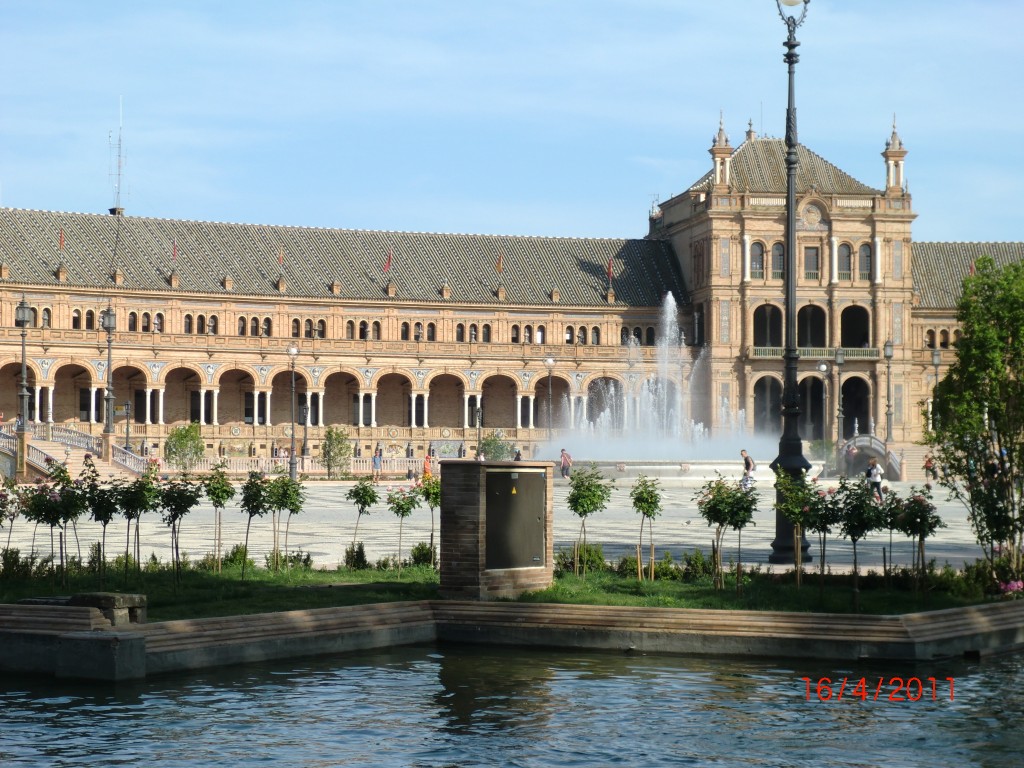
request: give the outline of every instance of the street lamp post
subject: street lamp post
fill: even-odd
[[[886,361],[886,445],[892,440],[893,426],[893,411],[891,397],[891,366],[893,355],[893,344],[891,340],[887,340],[884,344],[883,351],[884,357]]]
[[[108,308],[100,313],[101,328],[107,333],[107,373],[106,388],[104,398],[104,434],[113,436],[114,432],[113,407],[114,394],[113,381],[112,352],[112,341],[113,333],[116,329],[116,314],[109,303]]]
[[[124,404],[125,420],[125,442],[124,446],[125,450],[130,450],[130,428],[131,406],[130,402],[126,401]]]
[[[785,471],[796,481],[800,481],[811,465],[803,455],[799,426],[800,407],[797,374],[799,355],[796,344],[796,179],[798,164],[798,146],[794,80],[796,63],[799,59],[796,49],[799,45],[794,32],[805,20],[809,0],[776,0],[779,13],[787,27],[788,33],[785,45],[784,61],[788,66],[788,98],[786,115],[785,160],[787,181],[786,200],[784,297],[785,316],[783,410],[783,431],[779,444],[779,455],[771,464],[772,469]],[[768,560],[772,563],[794,563],[793,524],[776,510],[776,534]],[[783,10],[782,5],[790,7],[801,6],[799,17],[787,16]],[[810,546],[802,539],[803,562],[811,561],[806,553]]]
[[[818,370],[821,374],[823,387],[822,396],[822,449],[823,467],[827,460],[828,456],[827,441],[829,434],[827,427],[828,394],[828,378],[830,371],[829,363],[825,361],[820,361],[817,366]]]
[[[27,471],[27,424],[29,409],[29,393],[27,385],[27,328],[31,321],[31,309],[23,296],[16,308],[15,315],[15,325],[21,329],[21,377],[19,395],[19,413],[16,426],[17,440],[16,474],[23,477]]]
[[[482,437],[482,407],[477,406],[474,413],[477,430],[477,450],[476,448],[477,457],[479,458],[481,454],[481,448],[480,448]]]
[[[842,367],[845,363],[845,353],[841,347],[836,347],[834,359],[837,371],[837,451],[845,439],[844,432],[843,394],[841,377]],[[837,467],[838,465],[838,454],[837,456]]]
[[[305,458],[310,456],[308,438],[309,414],[309,405],[304,403],[300,408],[300,420],[302,421],[303,427],[302,456]]]
[[[299,352],[298,348],[293,345],[288,348],[287,353],[290,359],[290,373],[291,377],[290,388],[290,415],[291,427],[289,461],[289,476],[292,481],[297,481],[296,433],[296,376],[295,369],[296,359]]]
[[[936,407],[937,388],[939,380],[939,369],[941,362],[941,353],[937,345],[932,351],[932,364],[934,368],[934,378],[932,402],[932,430],[938,428],[938,421]]]
[[[548,371],[547,378],[547,439],[549,446],[552,442],[552,417],[553,413],[552,406],[552,375],[555,362],[551,356],[544,361]]]

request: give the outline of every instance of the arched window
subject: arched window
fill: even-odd
[[[359,340],[368,340],[369,334],[369,327],[367,321],[360,321],[359,326]]]
[[[771,262],[771,279],[781,279],[784,277],[785,263],[785,251],[782,243],[776,243],[772,245]]]
[[[403,322],[400,327],[400,340],[405,341],[410,340],[410,326],[408,322]],[[419,335],[417,332],[417,341]]]
[[[944,349],[947,349],[949,346],[949,334],[948,330],[942,330],[939,335],[939,346]]]
[[[638,345],[643,345],[643,340],[642,329],[639,327],[635,327],[633,330],[633,337],[635,341]]]
[[[372,324],[372,340],[381,340],[381,323],[378,321],[374,321]]]
[[[317,322],[316,329],[317,338],[322,339],[326,337],[326,321],[322,319]]]
[[[148,312],[141,315],[141,321],[140,330],[143,332],[151,332],[151,317]]]
[[[294,338],[298,338],[300,335],[300,320],[296,318],[292,320],[291,327],[291,336]]]
[[[183,333],[188,334],[193,334],[193,318],[191,314],[186,314],[183,319]]]
[[[162,332],[164,325],[164,318],[162,313],[156,313],[153,318],[153,331],[157,333]]]
[[[540,345],[546,344],[545,337],[546,331],[545,326],[541,325],[536,328],[536,343]]]
[[[206,334],[206,319],[204,315],[197,315],[196,320],[196,334]]]
[[[237,335],[242,336],[246,336],[247,327],[248,323],[246,317],[238,317],[238,326]]]
[[[313,321],[310,319],[306,319],[304,323],[304,334],[306,338],[313,338],[314,335],[313,330]]]
[[[353,340],[355,339],[355,325],[354,321],[350,320],[346,322],[345,331],[346,335],[346,339]]]
[[[527,344],[533,344],[533,329],[531,325],[525,325],[523,329],[523,342]]]
[[[207,330],[209,334],[217,335],[218,331],[218,319],[216,315],[211,315],[208,319],[208,325]]]
[[[646,330],[646,346],[655,346],[656,342],[655,337],[655,329],[652,327],[648,327]]]
[[[456,342],[465,342],[465,328],[463,324],[459,323],[456,327]]]
[[[628,327],[622,327],[620,337],[620,345],[628,345],[630,341],[630,332]]]
[[[42,311],[42,328],[49,328],[51,325],[51,310],[48,308],[44,308]]]
[[[82,314],[80,310],[76,309],[72,311],[71,324],[71,328],[77,330],[82,328]]]
[[[764,259],[765,249],[763,244],[759,242],[755,242],[751,244],[750,259],[750,269],[751,277],[757,279],[764,279]]]
[[[511,326],[510,339],[511,343],[520,343],[520,328],[518,324],[514,324]]]
[[[597,325],[591,328],[591,344],[596,345],[600,345],[600,329]]]
[[[272,336],[272,321],[269,317],[263,319],[262,328],[262,335],[266,337]]]
[[[134,332],[138,331],[138,315],[134,312],[130,312],[128,316],[128,332]]]
[[[858,267],[859,279],[864,280],[871,280],[872,260],[873,256],[870,244],[864,244],[859,247]]]
[[[565,330],[564,339],[564,344],[573,344],[575,339],[575,334],[573,326],[566,326]]]
[[[491,326],[488,324],[482,324],[482,339],[483,343],[491,343]]]
[[[427,323],[427,341],[431,342],[436,341],[436,327],[434,323]]]
[[[35,307],[31,307],[31,327],[39,327],[39,310]]]
[[[258,317],[252,317],[250,323],[250,336],[260,336],[260,322]]]
[[[934,330],[930,329],[925,332],[925,344],[927,348],[935,349],[936,345],[936,334]]]
[[[585,326],[579,326],[577,333],[577,343],[581,345],[587,345],[587,330]]]
[[[476,324],[470,324],[469,329],[469,341],[474,343],[478,341],[478,328]]]
[[[95,314],[93,310],[87,310],[85,316],[85,328],[88,330],[95,330]]]
[[[852,249],[849,244],[843,243],[838,247],[838,279],[843,280],[852,280]]]

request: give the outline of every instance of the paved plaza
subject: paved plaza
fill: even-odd
[[[344,496],[353,483],[313,481],[306,484],[307,502],[302,513],[291,518],[288,548],[310,553],[315,567],[333,569],[342,561],[345,548],[352,542],[357,510]],[[695,499],[701,480],[663,480],[663,511],[653,524],[657,558],[669,551],[676,560],[697,547],[710,554],[712,531],[699,515]],[[602,544],[606,558],[616,562],[623,554],[634,554],[640,530],[640,516],[632,509],[629,497],[630,481],[618,481],[608,509],[591,516],[587,523],[588,542]],[[958,567],[981,556],[962,505],[945,500],[945,491],[936,489],[938,512],[947,526],[927,542],[927,558]],[[742,536],[743,563],[767,565],[775,532],[774,494],[769,474],[758,471],[761,502],[753,524],[745,529]],[[387,489],[403,483],[380,485],[382,501],[360,520],[359,535],[371,563],[399,552],[399,521],[382,502]],[[181,528],[182,550],[195,560],[213,549],[214,510],[205,502],[186,517]],[[578,535],[580,521],[567,508],[568,482],[558,478],[554,487],[554,548],[570,548]],[[143,517],[141,532],[143,558],[153,552],[164,561],[170,560],[170,534],[156,513]],[[404,522],[402,552],[406,558],[412,545],[429,539],[431,524],[429,509],[422,507]],[[223,538],[225,550],[244,541],[247,518],[238,505],[238,498],[223,512]],[[888,532],[873,533],[858,545],[858,562],[865,568],[882,569],[883,547],[888,544]],[[250,550],[259,566],[273,546],[270,517],[253,519],[250,537]],[[832,571],[847,570],[852,566],[852,546],[835,534],[828,539],[827,561]],[[125,548],[125,523],[120,519],[108,526],[107,547],[109,558]],[[32,527],[20,518],[14,525],[11,545],[26,553],[32,545]],[[81,521],[76,528],[84,556],[90,543],[100,537],[99,525]],[[898,534],[894,536],[894,557],[896,564],[909,564],[913,555],[910,541]],[[40,528],[35,537],[35,551],[49,553],[49,532]],[[725,536],[724,558],[736,557],[737,536],[731,532]],[[910,483],[891,484],[903,496],[910,489]],[[817,563],[817,543],[814,539],[810,551]],[[647,557],[647,535],[645,530],[644,553]],[[0,533],[6,543],[7,531]]]

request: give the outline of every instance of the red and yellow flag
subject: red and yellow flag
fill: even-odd
[[[496,265],[496,270],[498,274],[502,274],[503,270],[503,253],[500,253],[497,260]]]
[[[391,266],[393,254],[393,249],[389,247],[389,250],[386,261],[383,268],[383,272],[388,272]]]

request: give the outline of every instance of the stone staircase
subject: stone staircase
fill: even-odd
[[[84,458],[87,452],[85,449],[74,446],[67,446],[63,443],[33,438],[31,444],[40,450],[62,463],[66,460],[69,473],[73,480],[79,476],[84,467]],[[93,460],[97,468],[101,481],[115,478],[130,480],[136,478],[137,474],[117,464],[103,461],[102,457],[92,452]]]

